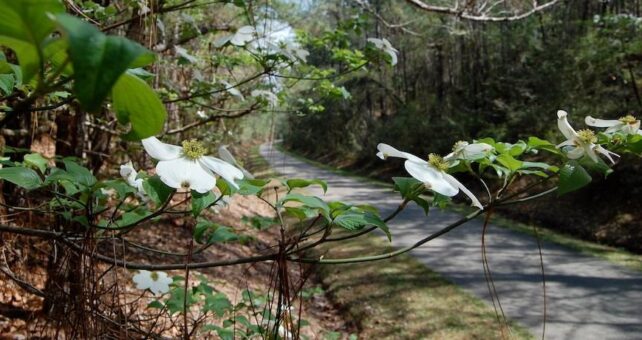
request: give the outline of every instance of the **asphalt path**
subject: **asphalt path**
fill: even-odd
[[[546,339],[642,339],[642,273],[615,265],[596,257],[588,256],[555,244],[543,242],[543,253],[547,291]],[[543,302],[542,277],[537,242],[531,236],[501,228],[490,224],[486,236],[488,259],[501,305],[507,317],[529,329],[535,337],[541,337],[543,321]],[[413,250],[410,254],[461,287],[491,304],[491,298],[482,266],[481,241],[483,222],[475,219],[441,237]],[[275,170],[289,178],[315,178],[327,181],[329,189],[325,195],[320,191],[312,192],[328,200],[340,200],[353,203],[370,204],[380,209],[383,216],[395,210],[400,202],[400,197],[390,189],[371,183],[318,168],[281,152],[265,143],[260,149],[261,154]],[[416,205],[409,205],[398,217],[389,223],[395,248],[407,246],[461,218],[460,214],[433,208],[427,218]]]

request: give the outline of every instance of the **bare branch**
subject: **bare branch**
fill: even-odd
[[[466,7],[462,10],[455,8],[431,5],[427,4],[420,0],[405,0],[410,4],[422,10],[430,12],[452,15],[454,15],[466,20],[476,21],[497,22],[504,22],[522,20],[536,13],[547,9],[555,5],[561,1],[559,0],[552,0],[549,2],[540,5],[535,1],[531,9],[523,13],[509,16],[491,16],[487,14],[490,10],[486,10],[484,13],[478,14],[474,14],[466,11]],[[494,5],[489,8],[492,9]]]

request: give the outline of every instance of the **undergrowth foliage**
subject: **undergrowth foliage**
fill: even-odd
[[[0,177],[3,181],[3,251],[15,255],[16,243],[29,238],[43,239],[40,256],[33,255],[46,270],[41,288],[11,271],[11,255],[3,257],[2,273],[28,293],[42,299],[41,309],[26,318],[41,316],[42,333],[71,337],[180,335],[186,338],[216,333],[220,338],[299,338],[306,322],[301,315],[304,285],[315,265],[375,261],[406,253],[484,213],[489,217],[494,207],[513,204],[555,193],[562,195],[588,185],[594,176],[607,176],[622,153],[642,153],[641,121],[629,115],[613,121],[587,117],[585,122],[602,131],[574,130],[563,110],[553,117],[566,141],[558,144],[534,136],[511,143],[488,138],[456,142],[450,154],[426,153],[416,156],[379,143],[379,158],[402,157],[410,177],[392,179],[400,196],[400,207],[389,216],[381,216],[376,207],[329,200],[306,193],[309,186],[331,191],[323,180],[291,178],[256,178],[221,144],[217,157],[209,156],[214,146],[228,139],[202,128],[216,122],[225,132],[224,121],[256,112],[276,112],[284,98],[293,95],[296,82],[307,80],[316,85],[307,89],[334,100],[347,99],[351,93],[331,80],[369,66],[396,66],[398,50],[386,38],[370,38],[360,46],[352,46],[342,30],[326,32],[319,38],[275,37],[267,26],[286,24],[270,18],[271,10],[255,8],[252,2],[234,1],[220,8],[239,14],[246,21],[237,26],[199,27],[192,21],[174,22],[162,14],[193,8],[192,0],[148,7],[144,2],[85,2],[82,8],[56,0],[0,1],[0,102],[4,114],[0,125],[15,134],[6,136]],[[476,208],[471,214],[406,248],[373,256],[351,258],[309,257],[309,250],[328,243],[339,250],[341,242],[380,229],[390,240],[395,234],[387,224],[410,203],[418,204],[428,215],[434,206],[443,207],[457,194],[464,193]],[[250,255],[234,255],[224,259],[200,257],[209,248],[222,245],[242,247],[255,241],[251,231],[214,222],[213,214],[227,204],[232,195],[253,197],[271,209],[271,216],[250,216],[239,222],[272,233],[274,242]],[[267,290],[244,289],[241,296],[231,296],[198,271],[216,267],[239,267],[266,265]],[[186,247],[177,252],[136,241],[130,236],[167,220],[182,220]],[[21,129],[28,123],[36,134],[40,111],[57,124],[56,152],[27,144]],[[207,44],[215,50],[210,56],[196,55],[180,45],[212,29],[219,34]],[[314,58],[304,47],[330,55],[342,67],[325,69],[307,65],[306,58]],[[486,196],[476,197],[454,176],[473,175],[486,190]],[[119,176],[115,164],[104,161],[111,149],[124,146],[131,161],[120,155]],[[300,96],[301,114],[324,111],[321,104]],[[191,70],[172,74],[172,82],[160,76],[171,62]],[[239,69],[240,80],[224,78],[221,70],[196,71],[205,68]],[[149,23],[155,26],[152,43],[138,39]],[[512,191],[512,185],[517,177],[532,178],[530,186]],[[162,19],[181,27],[178,41],[174,41]],[[125,36],[108,32],[131,23]],[[546,163],[536,160],[540,153],[550,154]],[[197,112],[185,121],[178,112]],[[130,19],[112,20],[118,14],[128,13]],[[164,140],[181,141],[181,146],[162,142],[157,135]],[[332,236],[336,230],[346,230],[349,235]],[[156,57],[170,51],[173,58]]]

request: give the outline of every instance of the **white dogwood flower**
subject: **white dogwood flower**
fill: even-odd
[[[137,178],[138,172],[134,169],[132,161],[128,161],[130,162],[120,165],[120,174],[126,181],[129,185],[137,189],[138,193],[144,193],[143,184],[143,178]]]
[[[445,156],[443,160],[450,161],[459,159],[470,160],[476,160],[484,157],[488,155],[494,148],[490,145],[486,143],[475,143],[471,144],[465,141],[459,141],[454,144],[452,152]]]
[[[255,39],[257,35],[256,29],[252,26],[244,26],[240,27],[230,39],[230,43],[237,46],[244,46],[249,42]]]
[[[638,134],[642,135],[642,131],[640,129],[640,121],[631,115],[627,115],[615,120],[610,120],[598,119],[588,116],[585,119],[585,123],[590,126],[602,128],[607,128],[604,132],[609,133],[622,132],[626,134]]]
[[[213,189],[216,184],[216,178],[214,174],[218,174],[232,186],[238,188],[234,180],[243,178],[243,172],[232,165],[220,159],[210,156],[205,156],[206,150],[203,144],[195,140],[191,140],[183,141],[182,147],[163,143],[155,137],[150,137],[142,140],[143,145],[148,154],[153,158],[159,161],[156,167],[156,172],[164,183],[170,187],[178,189],[181,188],[189,188],[200,193],[205,193]]]
[[[605,149],[599,145],[595,144],[597,142],[597,138],[592,130],[586,129],[575,131],[569,123],[567,119],[567,112],[562,110],[557,111],[558,119],[558,128],[567,140],[556,147],[560,148],[568,148],[567,157],[571,159],[578,159],[585,155],[592,159],[595,162],[600,162],[597,153],[604,155],[611,163],[615,163],[612,156],[620,156]]]
[[[377,147],[378,151],[377,156],[384,160],[389,157],[397,157],[406,159],[404,164],[406,169],[411,176],[423,183],[426,188],[442,195],[451,197],[456,195],[460,190],[471,199],[473,206],[483,209],[482,205],[476,197],[461,183],[455,178],[446,172],[450,166],[449,162],[443,158],[435,154],[430,154],[427,161],[409,153],[400,151],[386,144],[380,143]]]
[[[250,179],[254,179],[254,176],[248,171],[242,167],[232,154],[227,148],[227,145],[221,145],[218,150],[218,154],[221,159],[235,166],[240,169],[243,173],[244,174],[244,178]]]
[[[134,283],[136,284],[136,288],[143,290],[148,289],[154,294],[161,294],[165,293],[169,291],[169,285],[174,281],[168,277],[167,273],[158,271],[156,272],[152,272],[145,270],[139,270],[137,274],[133,278]]]
[[[380,38],[368,38],[367,41],[373,43],[377,49],[379,49],[388,54],[391,58],[391,65],[396,65],[398,60],[397,61],[397,56],[398,50],[394,48],[388,40],[384,38],[378,39]]]

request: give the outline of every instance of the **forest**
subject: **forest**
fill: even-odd
[[[91,338],[340,339],[584,339],[588,337],[634,339],[642,336],[642,321],[636,309],[642,301],[642,200],[642,132],[639,118],[642,105],[642,0],[0,0],[0,338],[87,339]]]

